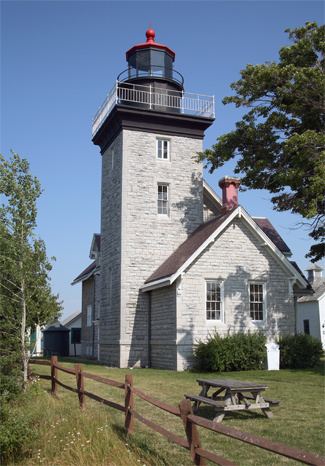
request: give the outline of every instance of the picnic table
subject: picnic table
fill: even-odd
[[[216,412],[214,422],[221,422],[227,412],[236,411],[243,411],[261,409],[267,418],[271,418],[273,415],[271,411],[271,405],[279,404],[280,401],[265,399],[262,394],[268,387],[264,384],[228,379],[196,379],[201,388],[199,395],[191,395],[185,394],[186,398],[194,402],[193,409],[195,413],[197,411],[201,403],[213,406]],[[210,389],[215,390],[209,395],[208,393]]]

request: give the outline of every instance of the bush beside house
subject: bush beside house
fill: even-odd
[[[196,369],[206,371],[215,371],[222,372],[246,370],[254,370],[264,368],[266,356],[266,337],[260,333],[239,333],[223,337],[215,333],[205,341],[200,341],[197,346],[194,352]]]
[[[302,369],[315,367],[318,364],[323,353],[321,341],[311,335],[303,334],[297,334],[299,335],[285,336],[279,339],[280,351],[280,368]]]

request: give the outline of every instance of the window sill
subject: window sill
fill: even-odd
[[[206,322],[205,320],[207,326],[218,326],[222,327],[227,325],[226,324],[223,320],[207,320],[206,318]]]
[[[170,216],[167,214],[157,214],[157,216],[158,220],[167,221],[169,221],[170,220]]]

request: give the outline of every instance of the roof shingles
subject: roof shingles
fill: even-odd
[[[146,284],[169,277],[176,273],[195,252],[209,237],[218,227],[220,227],[231,214],[233,210],[226,213],[215,218],[199,226],[154,272],[146,281],[145,284]],[[285,254],[289,254],[290,250],[268,219],[264,218],[252,218],[255,222],[281,252]]]
[[[231,211],[223,215],[213,219],[201,225],[178,247],[146,281],[145,283],[149,283],[173,275],[209,237],[229,216],[233,212]]]

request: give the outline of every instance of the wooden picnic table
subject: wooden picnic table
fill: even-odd
[[[201,388],[199,395],[189,395],[185,394],[185,397],[194,401],[193,408],[195,413],[202,402],[214,407],[216,411],[216,415],[213,421],[221,422],[227,412],[236,411],[241,411],[261,409],[265,416],[269,418],[273,417],[270,407],[279,403],[278,401],[265,399],[262,394],[268,387],[264,384],[228,379],[196,379]],[[209,395],[210,389],[215,390]]]

